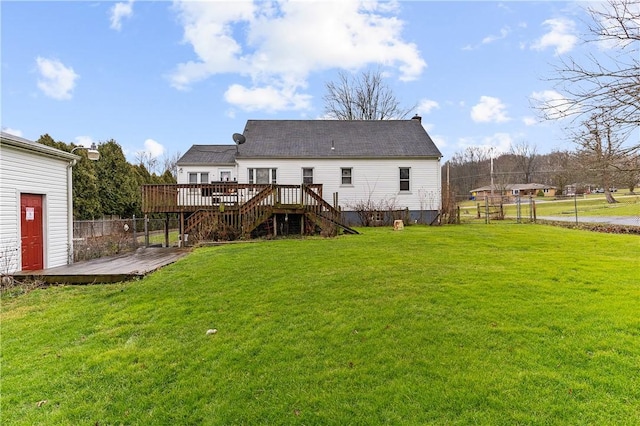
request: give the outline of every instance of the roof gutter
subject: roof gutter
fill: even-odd
[[[4,133],[0,140],[2,143],[15,148],[27,151],[36,152],[47,155],[51,157],[57,158],[70,161],[71,160],[77,161],[81,158],[77,155],[38,143],[20,139],[8,137]]]

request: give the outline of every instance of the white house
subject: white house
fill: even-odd
[[[238,145],[194,145],[178,160],[178,184],[195,184],[225,181],[236,181],[241,184],[257,184],[270,183],[282,185],[322,184],[325,198],[335,194],[341,209],[355,222],[355,212],[365,204],[382,210],[408,210],[412,220],[429,223],[436,217],[441,205],[441,189],[440,160],[442,155],[416,116],[409,120],[345,121],[333,120],[248,120]]]
[[[10,274],[18,271],[43,269],[72,263],[73,244],[72,189],[72,167],[80,157],[73,154],[2,132],[0,136],[0,274]]]

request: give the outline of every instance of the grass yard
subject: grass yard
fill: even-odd
[[[409,227],[395,232],[388,228],[362,229],[363,234],[332,239],[278,240],[198,249],[186,258],[137,282],[109,285],[51,287],[1,301],[1,421],[2,425],[155,424],[308,424],[640,424],[640,240],[638,236],[601,234],[540,225],[495,224],[484,226]]]

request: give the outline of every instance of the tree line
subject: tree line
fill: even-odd
[[[489,148],[472,146],[456,153],[442,167],[443,182],[448,182],[448,190],[459,199],[468,197],[473,189],[490,185],[492,180],[496,189],[503,188],[508,184],[539,183],[556,187],[558,194],[591,192],[597,189],[607,193],[612,203],[616,201],[611,190],[617,188],[632,193],[640,186],[640,155],[637,151],[629,153],[625,151],[616,155],[599,150],[579,149],[574,151],[560,150],[545,154],[538,154],[536,147],[525,142],[520,142],[513,145],[509,152],[494,155]],[[606,161],[602,160],[605,155],[611,155]]]
[[[165,160],[160,174],[150,168],[158,169],[158,164],[143,153],[137,155],[138,164],[132,164],[127,161],[121,147],[114,139],[96,145],[101,157],[98,161],[88,160],[86,149],[79,149],[73,152],[82,158],[72,167],[73,191],[73,216],[75,220],[87,220],[100,218],[106,216],[130,217],[134,215],[142,216],[141,184],[176,184],[175,171],[175,162],[180,155]],[[50,135],[46,134],[39,138],[36,142],[65,151],[70,152],[78,145],[54,140]]]

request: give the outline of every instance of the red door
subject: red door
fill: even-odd
[[[21,234],[22,256],[22,270],[38,270],[44,268],[43,259],[43,227],[42,212],[43,200],[42,195],[26,194],[21,194]]]

